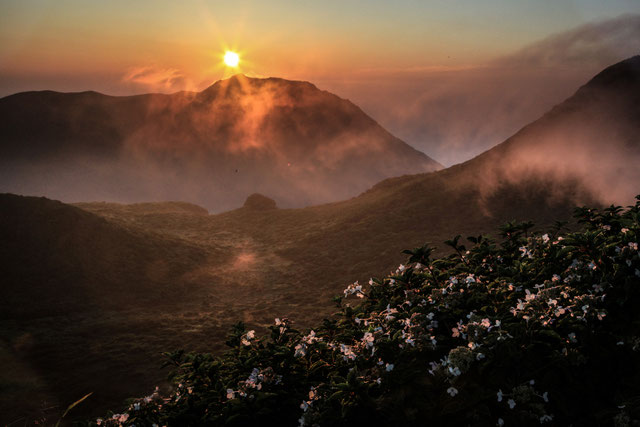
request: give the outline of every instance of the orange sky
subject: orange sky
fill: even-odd
[[[0,88],[0,96],[31,87],[67,90],[99,89],[117,94],[153,90],[200,89],[225,75],[225,69],[220,66],[220,56],[225,48],[235,48],[242,53],[241,71],[249,74],[276,76],[311,80],[339,76],[349,79],[386,70],[443,69],[473,66],[507,53],[548,35],[596,19],[610,17],[638,9],[637,2],[619,0],[603,6],[597,1],[526,1],[517,3],[505,0],[478,3],[470,0],[453,3],[446,1],[329,1],[317,2],[301,1],[239,2],[205,1],[168,2],[147,0],[98,2],[25,0],[18,2],[3,2],[0,6],[0,74],[6,79]],[[142,69],[148,70],[147,78],[131,82],[127,77]],[[163,76],[173,76],[167,83]]]
[[[327,0],[316,2],[303,0],[233,1],[188,0],[177,2],[147,0],[95,2],[80,0],[23,0],[0,2],[0,97],[25,90],[96,91],[114,95],[203,89],[219,79],[239,72],[258,77],[272,76],[309,81],[355,102],[393,133],[447,165],[461,161],[497,143],[569,95],[595,73],[615,62],[640,51],[640,3],[636,0],[525,0],[517,2],[510,0],[424,0]],[[236,49],[241,55],[240,69],[224,68],[222,59],[225,49]]]

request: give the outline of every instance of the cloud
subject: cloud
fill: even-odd
[[[122,78],[123,82],[145,86],[148,90],[163,91],[170,91],[185,90],[193,87],[190,81],[180,70],[173,68],[160,68],[153,66],[137,66],[129,69]]]
[[[555,34],[495,61],[493,65],[500,66],[551,67],[573,67],[580,66],[605,67],[640,52],[640,15],[623,15],[613,19],[589,23],[565,32]]]
[[[362,73],[360,82],[328,82],[323,86],[354,101],[392,133],[444,164],[449,165],[465,161],[500,143],[559,103],[570,96],[582,85],[607,66],[634,55],[640,53],[640,15],[624,15],[613,19],[586,24],[562,33],[555,34],[512,53],[472,68],[428,67],[401,71],[393,69]],[[366,76],[375,74],[375,78],[367,80]]]

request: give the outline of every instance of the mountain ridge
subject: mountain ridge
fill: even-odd
[[[406,173],[441,169],[442,165],[392,135],[354,104],[310,83],[276,78],[256,79],[240,75],[216,82],[201,92],[112,96],[89,91],[72,93],[45,91],[16,94],[0,99],[0,151],[4,173],[0,174],[1,190],[15,193],[43,195],[67,201],[105,200],[119,202],[155,201],[179,199],[203,205],[218,212],[240,206],[248,195],[258,192],[274,197],[280,206],[293,207],[338,200],[356,195],[383,178]]]

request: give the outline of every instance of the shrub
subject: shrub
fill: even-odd
[[[565,232],[561,224],[546,234],[532,233],[532,223],[509,223],[502,228],[500,243],[485,236],[469,237],[470,249],[460,243],[460,235],[446,243],[454,249],[452,255],[433,260],[430,245],[406,251],[409,261],[385,278],[350,285],[337,301],[341,311],[312,330],[296,331],[288,319],[276,319],[268,337],[258,337],[239,322],[226,342],[230,348],[224,355],[169,353],[174,391],[165,397],[157,393],[131,403],[126,414],[116,414],[99,422],[104,425],[324,425],[341,426],[374,425],[537,425],[546,423],[562,425],[626,425],[640,418],[640,264],[639,249],[640,197],[636,205],[625,209],[613,206],[602,211],[582,207],[575,212],[581,226],[578,232]]]

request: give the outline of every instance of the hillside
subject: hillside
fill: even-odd
[[[429,245],[405,251],[410,257],[388,276],[346,286],[338,313],[307,330],[296,329],[290,318],[277,317],[267,333],[259,334],[240,323],[231,330],[225,355],[171,353],[173,388],[170,393],[149,390],[146,397],[133,400],[124,411],[96,420],[104,425],[296,425],[374,426],[475,425],[635,425],[639,419],[640,318],[637,308],[640,298],[640,254],[637,241],[640,234],[640,195],[636,204],[625,210],[615,206],[602,212],[584,207],[576,213],[582,229],[570,234],[555,228],[546,233],[531,233],[531,224],[521,223],[502,228],[498,241],[484,237],[449,241],[451,255],[435,258]]]
[[[170,95],[153,94],[123,97],[114,97],[92,92],[75,93],[39,92],[20,93],[0,99],[0,190],[14,193],[42,195],[71,202],[93,200],[124,202],[182,200],[195,203],[217,212],[239,207],[248,195],[257,192],[271,195],[281,207],[297,207],[339,200],[354,196],[386,177],[437,170],[441,165],[387,132],[355,105],[309,83],[272,78],[258,79],[238,75],[226,80],[221,80],[199,93],[182,92]]]
[[[69,310],[68,297],[87,308],[104,307],[114,308],[134,304],[137,299],[143,297],[153,303],[162,303],[163,299],[180,297],[188,283],[184,278],[184,272],[192,265],[203,261],[205,253],[197,247],[173,238],[119,227],[97,216],[77,208],[44,198],[22,197],[3,193],[0,197],[0,230],[3,285],[0,296],[0,301],[12,303],[2,307],[2,316],[14,318],[18,316],[44,315],[41,305],[32,303],[42,298],[54,313],[57,305]],[[24,304],[17,304],[16,296],[24,298]],[[132,288],[131,282],[138,284]]]
[[[176,319],[166,320],[159,313],[181,307],[203,294],[201,284],[187,273],[217,252],[210,250],[206,253],[200,248],[174,238],[118,226],[78,208],[48,199],[1,194],[0,199],[0,274],[2,281],[0,288],[0,358],[5,369],[0,373],[0,424],[9,423],[27,414],[30,419],[47,407],[54,412],[88,388],[100,387],[95,403],[112,401],[111,392],[124,398],[116,382],[132,374],[143,384],[152,385],[163,375],[136,374],[136,360],[159,361],[159,348],[174,345],[171,331],[176,325]],[[137,333],[136,328],[148,334],[148,345],[141,349],[127,341]],[[124,376],[118,372],[127,367],[129,374]],[[159,346],[154,351],[153,341]]]

